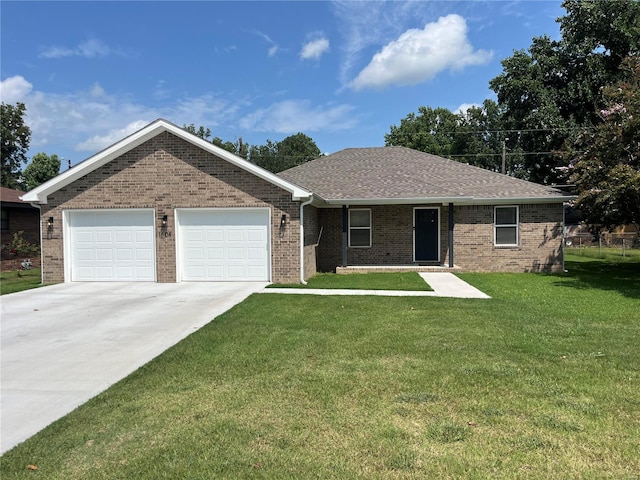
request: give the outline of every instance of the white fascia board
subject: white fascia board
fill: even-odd
[[[518,197],[496,198],[484,198],[474,199],[469,202],[459,202],[465,204],[488,205],[497,205],[520,204],[540,204],[563,203],[575,200],[578,196],[558,196],[556,197]]]
[[[485,205],[530,204],[562,203],[575,200],[577,196],[560,196],[556,197],[520,197],[498,198],[448,197],[393,198],[389,199],[381,198],[359,199],[336,199],[324,200],[324,205],[337,207],[343,205],[384,205],[407,204],[440,204],[445,205],[452,203],[455,205]]]
[[[291,193],[293,201],[305,200],[311,197],[311,193],[242,158],[235,155],[207,141],[189,133],[183,129],[163,119],[158,119],[140,130],[132,134],[113,145],[99,152],[93,156],[23,195],[21,200],[46,205],[48,195],[66,186],[163,132],[167,131],[198,147],[215,155],[250,173]]]
[[[422,197],[418,198],[386,198],[352,199],[333,199],[325,201],[327,205],[385,205],[408,204],[431,204],[466,203],[470,203],[473,197],[437,197],[429,198]]]

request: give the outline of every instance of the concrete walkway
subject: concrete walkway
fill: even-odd
[[[263,290],[267,283],[177,283],[169,284],[147,283],[61,283],[60,284],[1,296],[1,352],[0,453],[5,452],[131,373],[182,339],[200,328],[253,293]]]
[[[491,297],[465,282],[451,273],[445,272],[420,272],[419,274],[434,291],[411,291],[389,290],[360,290],[344,289],[272,288],[265,288],[262,293],[329,295],[363,295],[386,296],[409,297],[435,297],[468,298],[487,299]]]

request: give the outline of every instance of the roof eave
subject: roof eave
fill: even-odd
[[[466,203],[478,205],[491,205],[514,204],[545,204],[569,202],[577,199],[577,196],[568,196],[555,196],[533,197],[515,197],[493,198],[475,198],[470,202],[464,202]]]
[[[415,198],[360,198],[338,199],[333,199],[325,200],[326,204],[331,205],[385,205],[408,204],[423,204],[446,203],[459,203],[466,200],[471,200],[473,197],[417,197]]]
[[[576,200],[576,196],[525,197],[486,198],[464,197],[461,196],[457,197],[428,197],[406,198],[364,198],[342,199],[332,199],[324,200],[324,204],[328,206],[355,205],[385,205],[408,204],[447,204],[452,203],[455,205],[490,205],[513,204],[526,204],[561,203]]]

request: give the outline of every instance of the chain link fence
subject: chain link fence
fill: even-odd
[[[638,233],[603,233],[598,236],[595,236],[589,233],[581,232],[583,233],[568,233],[565,237],[565,248],[576,253],[581,249],[597,249],[603,252],[620,254],[625,257],[627,250],[640,250],[640,237]]]

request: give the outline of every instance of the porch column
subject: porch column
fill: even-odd
[[[454,208],[453,203],[449,203],[448,210],[448,224],[449,254],[449,267],[452,268],[454,267],[454,227],[455,223],[454,218]]]
[[[342,209],[342,267],[347,267],[347,256],[348,234],[348,217],[347,206],[343,204]]]

